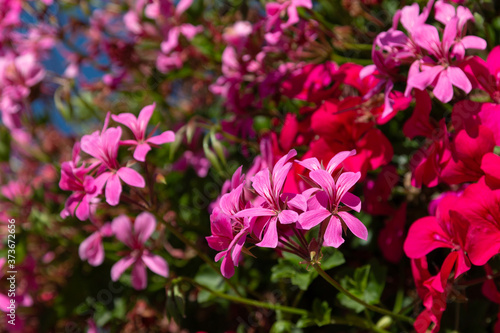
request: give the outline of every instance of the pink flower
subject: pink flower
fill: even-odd
[[[359,212],[361,208],[361,202],[359,198],[347,191],[359,180],[361,173],[346,172],[339,175],[336,181],[328,171],[318,169],[310,172],[309,176],[313,182],[317,184],[321,190],[316,192],[308,201],[308,210],[299,216],[298,223],[302,229],[308,230],[328,219],[328,223],[324,232],[324,244],[327,246],[339,247],[344,241],[342,237],[342,229],[350,228],[354,235],[364,240],[368,238],[368,231],[362,222],[346,211],[352,209]],[[338,156],[336,156],[331,160],[338,160]],[[340,206],[341,201],[346,207]],[[330,161],[331,164],[335,164]]]
[[[412,139],[418,136],[422,136],[430,138],[438,125],[431,123],[430,117],[430,113],[432,108],[432,104],[431,99],[427,91],[423,91],[416,89],[415,94],[416,105],[411,116],[405,123],[403,127],[403,132],[408,138]]]
[[[337,167],[341,165],[344,160],[351,156],[356,155],[356,150],[352,150],[350,151],[343,151],[336,154],[329,162],[326,168],[319,162],[317,158],[313,157],[314,158],[308,158],[301,161],[297,161],[298,164],[302,166],[311,171],[318,170],[326,170],[328,173],[333,174]]]
[[[82,260],[87,260],[91,266],[97,266],[101,265],[104,259],[104,250],[102,242],[102,237],[110,237],[113,233],[110,223],[106,223],[82,242],[79,247],[79,255]]]
[[[443,292],[450,274],[455,266],[454,277],[456,279],[462,274],[469,270],[471,266],[470,261],[466,253],[468,250],[468,240],[467,236],[469,229],[469,220],[453,209],[458,206],[459,200],[457,196],[449,194],[441,198],[436,211],[436,216],[430,216],[422,218],[414,222],[410,228],[404,244],[404,250],[407,256],[413,259],[422,258],[432,251],[438,248],[449,248],[451,251],[446,258],[437,277],[432,284],[433,288],[438,291]]]
[[[288,208],[287,204],[299,209],[305,209],[305,199],[300,195],[295,195],[293,199],[285,201],[288,198],[282,192],[285,180],[292,166],[292,162],[287,161],[296,155],[296,150],[291,150],[288,154],[282,157],[275,165],[272,171],[265,169],[257,173],[252,180],[252,187],[258,194],[263,203],[259,206],[245,209],[235,214],[235,217],[263,217],[262,222],[257,228],[256,234],[262,235],[262,241],[256,246],[275,248],[278,244],[278,222],[284,224],[291,224],[297,222],[299,214],[294,210]]]
[[[216,262],[222,259],[221,272],[224,277],[229,278],[234,275],[234,267],[239,265],[241,253],[243,249],[246,237],[251,231],[253,224],[250,218],[246,218],[232,219],[221,211],[217,206],[212,213],[210,218],[212,235],[206,238],[207,241],[210,247],[215,250],[220,252],[216,255],[215,260]],[[240,185],[234,192],[233,196],[241,195],[241,190],[244,185]],[[227,194],[224,196],[231,196],[231,194]]]
[[[28,185],[21,182],[17,180],[10,180],[7,184],[0,187],[0,191],[3,196],[11,201],[16,202],[22,202],[25,200],[30,198],[33,192],[32,188]]]
[[[152,271],[157,274],[164,277],[168,277],[168,267],[167,263],[162,257],[152,254],[144,245],[156,228],[156,220],[154,216],[146,211],[138,215],[133,225],[127,216],[121,215],[114,219],[111,226],[113,231],[117,238],[131,249],[130,253],[114,264],[111,270],[111,279],[116,282],[126,269],[132,266],[132,286],[137,290],[145,289],[147,285],[147,279],[146,266]]]
[[[467,251],[471,262],[475,265],[481,266],[487,263],[492,257],[500,252],[500,190],[492,190],[487,186],[484,178],[481,178],[478,182],[469,186],[465,189],[458,206],[465,219],[469,220],[470,226],[470,231]]]
[[[151,117],[155,107],[155,103],[154,103],[143,108],[137,118],[132,113],[122,113],[118,115],[112,115],[113,120],[126,126],[131,130],[135,137],[135,140],[127,140],[120,142],[123,144],[135,146],[134,157],[137,161],[145,162],[146,154],[151,150],[150,144],[159,145],[175,141],[175,134],[171,131],[166,131],[161,134],[155,136],[151,136],[154,132],[150,133],[149,138],[146,135],[147,126]]]
[[[481,169],[485,175],[485,183],[492,189],[500,189],[500,156],[490,152],[486,154],[482,157],[481,164]]]
[[[92,156],[98,160],[97,164],[102,169],[107,170],[99,175],[95,180],[95,184],[99,191],[106,185],[105,195],[107,203],[113,206],[118,204],[122,190],[121,180],[131,186],[142,188],[146,185],[143,177],[138,172],[131,168],[127,167],[120,167],[117,160],[118,149],[121,136],[121,128],[107,128],[109,120],[109,112],[103,128],[100,134],[98,130],[90,135],[83,136],[81,140],[81,147],[83,151]]]
[[[470,137],[465,130],[459,131],[454,138],[450,148],[452,153],[452,157],[441,171],[441,176],[442,180],[449,184],[456,184],[468,182],[475,182],[485,174],[481,169],[481,163],[482,159],[485,154],[493,152],[495,145],[493,132],[485,126],[481,125],[478,128],[478,133],[477,137]]]
[[[93,166],[88,166],[84,163],[78,167],[80,160],[79,154],[80,150],[80,145],[78,142],[74,144],[72,161],[63,162],[61,166],[61,178],[59,182],[59,187],[63,190],[73,192],[67,200],[64,209],[61,213],[61,217],[64,218],[71,215],[75,215],[78,219],[83,221],[89,218],[91,210],[91,204],[97,201],[96,197],[101,193],[95,184],[95,180],[92,176],[88,175]]]
[[[441,318],[443,313],[446,309],[447,303],[447,298],[449,291],[449,287],[443,292],[439,292],[432,287],[432,282],[435,278],[429,273],[427,259],[424,257],[419,259],[411,259],[412,271],[417,290],[419,297],[423,300],[423,304],[425,308],[416,319],[414,325],[416,332],[420,333],[424,333],[428,332],[435,333],[439,332]]]
[[[422,90],[431,85],[435,85],[433,91],[435,96],[444,103],[449,102],[453,97],[453,85],[467,93],[471,91],[472,87],[471,83],[462,69],[453,64],[453,58],[462,59],[465,53],[465,49],[473,48],[476,49],[482,49],[486,48],[486,42],[482,39],[477,37],[468,39],[465,37],[458,41],[456,36],[461,36],[464,25],[468,18],[453,16],[446,24],[441,42],[438,31],[436,27],[424,24],[417,29],[414,35],[416,44],[427,51],[433,58],[425,57],[421,60],[416,60],[412,65],[409,72],[407,89],[405,93],[407,96],[413,87]],[[449,50],[453,47],[452,51]]]

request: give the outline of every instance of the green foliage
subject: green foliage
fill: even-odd
[[[318,275],[318,274],[312,267],[308,268],[303,264],[299,264],[300,259],[291,253],[283,253],[283,258],[278,259],[278,263],[272,269],[271,281],[276,282],[282,279],[290,279],[291,284],[296,286],[303,290],[307,290],[309,286]],[[332,248],[324,249],[324,255],[322,261],[322,265],[323,269],[330,269],[342,265],[345,261],[342,253],[336,249]]]
[[[380,265],[373,259],[370,264],[355,269],[352,276],[348,275],[344,276],[340,281],[341,285],[352,294],[369,304],[373,305],[380,303],[380,297],[385,287],[386,275],[386,268]],[[346,307],[352,309],[358,313],[364,310],[364,306],[354,301],[344,294],[339,293],[337,297],[341,304]]]
[[[306,316],[304,316],[297,322],[297,326],[302,328],[312,326],[322,326],[330,324],[331,320],[331,315],[332,309],[329,305],[327,301],[320,301],[319,299],[315,299],[313,303],[312,310],[310,314]]]

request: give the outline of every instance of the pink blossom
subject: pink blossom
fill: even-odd
[[[475,265],[481,266],[488,262],[492,257],[500,252],[500,190],[493,190],[488,187],[483,177],[477,183],[470,185],[465,189],[463,194],[457,207],[460,207],[460,212],[470,223],[469,245],[467,251],[471,262]]]
[[[154,103],[143,108],[137,118],[132,113],[122,113],[118,115],[112,115],[113,120],[126,126],[131,130],[135,137],[135,140],[127,140],[121,141],[122,144],[135,146],[134,154],[134,158],[138,161],[144,162],[147,154],[152,149],[150,144],[159,145],[175,141],[175,134],[171,131],[166,131],[158,135],[152,136],[153,132],[147,138],[146,133],[147,127],[155,107],[155,103]]]
[[[164,277],[168,277],[168,266],[166,261],[160,256],[151,253],[149,249],[145,246],[146,241],[150,238],[156,227],[156,220],[154,216],[146,211],[138,215],[133,225],[128,217],[124,215],[120,215],[112,221],[111,228],[117,239],[127,245],[131,250],[126,256],[114,264],[111,270],[111,279],[116,282],[128,267],[132,266],[132,286],[137,290],[145,289],[147,285],[147,279],[146,266],[155,273]]]
[[[361,175],[359,172],[355,173],[349,172],[341,173],[336,182],[330,173],[324,170],[315,170],[310,172],[309,177],[320,187],[321,191],[316,192],[314,196],[308,200],[308,210],[300,215],[298,222],[302,229],[308,230],[328,219],[327,227],[324,233],[324,245],[327,246],[339,247],[344,241],[342,237],[342,230],[348,228],[352,231],[354,235],[366,241],[369,233],[363,223],[358,219],[346,211],[352,209],[359,212],[361,208],[361,202],[359,198],[347,191],[359,180]],[[347,207],[339,207],[341,202]]]
[[[481,170],[481,161],[484,155],[488,153],[492,153],[495,145],[493,132],[485,126],[480,125],[478,129],[478,135],[474,138],[469,136],[465,130],[459,131],[454,138],[450,147],[452,157],[442,170],[440,175],[443,181],[449,184],[455,184],[478,181],[485,173]]]
[[[337,154],[329,161],[326,169],[315,159],[309,159],[299,162],[305,167],[310,170],[309,176],[311,181],[316,187],[305,192],[309,198],[307,211],[301,214],[298,221],[299,226],[303,229],[308,230],[328,219],[329,219],[324,235],[324,245],[338,247],[344,242],[342,235],[342,230],[348,228],[359,238],[366,240],[368,235],[367,229],[362,222],[347,212],[348,210],[353,209],[358,212],[361,210],[361,202],[359,198],[348,191],[359,179],[361,175],[360,173],[347,172],[338,174],[333,177],[332,174],[338,166],[348,157],[355,155],[355,150],[351,151],[344,151]],[[339,203],[343,203],[346,207],[341,207]]]
[[[88,219],[91,211],[91,205],[99,200],[95,198],[101,193],[95,183],[95,179],[88,174],[93,167],[83,163],[79,166],[80,160],[79,154],[80,152],[80,143],[75,143],[73,150],[72,161],[63,162],[61,166],[61,178],[59,182],[59,187],[63,190],[73,192],[67,200],[64,209],[61,213],[61,217],[64,218],[71,215],[76,215],[81,221]]]
[[[113,233],[110,222],[103,225],[103,226],[93,233],[82,242],[79,247],[79,255],[82,260],[87,260],[91,266],[97,266],[101,265],[104,260],[104,248],[102,242],[102,237],[110,237]]]
[[[205,238],[211,248],[219,252],[215,258],[215,262],[222,259],[221,272],[224,277],[229,278],[234,275],[234,267],[239,265],[240,256],[243,249],[246,237],[251,231],[253,226],[253,222],[249,217],[232,219],[221,211],[217,206],[212,213],[210,218],[212,235]],[[234,194],[227,194],[224,196],[237,196],[241,195],[242,184],[237,189],[233,190]]]
[[[459,213],[453,209],[458,206],[458,197],[454,195],[448,195],[440,199],[436,212],[436,216],[430,216],[422,218],[413,223],[409,230],[404,245],[404,250],[407,256],[413,259],[422,258],[435,249],[443,247],[451,250],[442,265],[440,272],[431,286],[438,291],[443,292],[450,274],[454,266],[454,278],[456,279],[462,274],[469,270],[471,266],[469,258],[466,254],[469,246],[467,237],[469,229],[469,220],[462,215],[462,212]]]
[[[288,154],[282,157],[273,167],[272,172],[268,169],[261,170],[253,177],[252,184],[253,189],[258,193],[262,202],[260,206],[245,209],[235,214],[235,217],[263,217],[255,234],[261,235],[262,241],[257,246],[275,248],[278,244],[278,223],[287,224],[296,223],[299,215],[295,210],[288,208],[285,202],[286,197],[281,193],[288,173],[292,166],[292,162],[287,162],[296,155],[296,150],[291,150]],[[293,200],[287,201],[288,205],[296,206],[293,208],[304,209],[305,199],[300,195],[296,195]]]
[[[109,112],[103,128],[101,132],[97,131],[89,135],[83,136],[81,140],[81,147],[83,151],[97,159],[97,165],[102,169],[107,170],[100,174],[95,180],[95,184],[100,191],[106,185],[105,195],[107,203],[113,206],[118,204],[122,190],[122,186],[120,180],[131,186],[142,188],[146,185],[144,179],[137,171],[129,167],[120,167],[117,158],[120,138],[122,133],[120,127],[114,128],[107,128],[109,120]]]
[[[32,188],[28,185],[18,180],[10,180],[7,184],[0,187],[0,191],[3,196],[8,199],[14,202],[22,202],[25,200],[30,198],[33,192]]]
[[[444,103],[449,102],[453,97],[453,85],[468,93],[471,91],[472,87],[471,83],[462,69],[455,65],[453,58],[462,59],[466,49],[472,48],[479,49],[484,49],[487,43],[482,39],[477,37],[469,39],[463,38],[457,42],[457,36],[461,36],[464,23],[468,18],[453,16],[446,24],[441,41],[436,27],[429,25],[423,25],[415,32],[414,37],[416,44],[427,51],[434,59],[426,57],[413,63],[410,69],[406,94],[413,88],[424,90],[427,86],[434,85],[433,91],[435,96]],[[453,47],[452,51],[449,50]]]
[[[302,166],[311,171],[318,170],[325,170],[331,174],[341,165],[344,160],[351,156],[356,155],[356,150],[352,150],[350,151],[343,151],[336,154],[329,162],[326,168],[319,162],[317,158],[313,157],[314,158],[308,158],[301,161],[297,161],[298,164]]]

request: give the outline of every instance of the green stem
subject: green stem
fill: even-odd
[[[373,305],[371,305],[360,299],[341,286],[340,284],[329,275],[316,263],[312,265],[318,273],[329,283],[333,286],[339,291],[344,294],[351,299],[369,309],[375,312],[382,314],[387,315],[399,320],[405,321],[409,323],[413,323],[414,321],[412,318],[399,314],[393,312]]]
[[[242,297],[233,295],[230,295],[213,290],[208,287],[201,284],[188,277],[181,277],[177,278],[188,282],[194,286],[209,292],[215,296],[226,299],[233,302],[244,304],[256,307],[269,309],[274,310],[282,311],[288,313],[306,316],[310,313],[306,310],[293,307],[285,306],[278,304],[271,303],[267,302],[263,302]]]
[[[171,282],[176,283],[176,281],[185,281],[198,288],[205,290],[213,295],[233,302],[277,311],[304,316],[313,316],[313,314],[306,310],[294,307],[286,306],[278,304],[258,301],[242,297],[232,295],[228,295],[211,289],[210,288],[199,283],[188,277],[180,277]],[[362,318],[353,316],[347,319],[342,317],[332,316],[330,322],[333,325],[340,325],[353,326],[365,329],[371,329],[374,331],[381,333],[389,333],[385,330],[372,325]]]
[[[371,51],[373,47],[373,45],[372,44],[368,44],[350,43],[345,42],[341,45],[346,49],[352,50],[367,51]]]
[[[361,65],[369,65],[373,63],[371,59],[370,59],[348,58],[338,54],[332,54],[332,60],[338,63],[338,64],[342,64],[350,62],[355,63]]]

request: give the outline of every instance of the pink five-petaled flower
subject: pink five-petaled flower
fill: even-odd
[[[61,217],[64,218],[70,215],[75,215],[80,220],[84,221],[89,217],[91,210],[91,204],[96,201],[96,196],[100,194],[95,182],[94,178],[88,175],[92,167],[85,164],[78,166],[80,159],[79,155],[80,149],[80,144],[76,142],[73,149],[72,161],[63,162],[61,166],[61,178],[58,186],[63,190],[74,191],[67,200],[65,204],[65,207],[61,213]]]
[[[102,242],[102,237],[110,237],[113,233],[110,223],[106,223],[100,228],[88,237],[80,244],[79,249],[79,255],[82,260],[87,260],[91,266],[98,266],[103,263],[104,257],[104,248]]]
[[[216,262],[222,259],[221,272],[224,277],[229,278],[234,275],[234,266],[238,266],[241,253],[243,249],[246,237],[250,232],[252,228],[252,222],[254,220],[247,217],[243,218],[232,219],[227,215],[223,213],[217,206],[210,216],[212,236],[206,237],[206,239],[210,247],[215,250],[220,252],[216,255],[215,260]],[[242,184],[235,191],[241,194]],[[230,195],[229,193],[224,196]]]
[[[313,157],[314,158],[308,158],[301,161],[295,161],[299,164],[311,171],[318,170],[325,170],[331,174],[332,174],[339,165],[347,158],[356,154],[356,150],[349,151],[342,151],[336,154],[329,162],[326,168],[319,162],[317,158]]]
[[[115,218],[112,222],[112,229],[117,238],[131,249],[128,255],[114,264],[111,270],[111,279],[116,282],[127,268],[133,265],[131,279],[133,287],[137,290],[145,289],[147,285],[147,279],[146,266],[152,271],[157,274],[164,277],[168,277],[168,267],[167,263],[162,257],[153,254],[145,247],[145,243],[154,231],[156,227],[156,218],[150,213],[144,212],[138,215],[133,225],[127,216],[121,215]]]
[[[308,210],[299,216],[298,222],[302,229],[308,230],[329,218],[328,224],[324,233],[324,245],[327,246],[339,247],[344,241],[342,237],[342,230],[348,228],[352,231],[354,235],[364,240],[368,238],[368,233],[367,229],[361,221],[346,211],[346,209],[353,209],[358,212],[361,210],[361,202],[358,197],[347,191],[359,180],[361,173],[346,172],[341,174],[338,178],[336,182],[330,173],[324,170],[314,170],[310,172],[309,177],[320,187],[322,191],[318,191],[308,200]],[[341,202],[348,207],[338,207]]]
[[[142,188],[145,186],[145,180],[138,172],[131,168],[127,167],[120,167],[117,158],[120,138],[122,133],[120,127],[114,128],[107,128],[110,114],[108,112],[103,129],[99,134],[99,130],[89,135],[83,136],[81,140],[81,149],[98,160],[98,165],[100,169],[108,170],[101,174],[96,178],[95,183],[99,191],[106,185],[105,195],[107,203],[113,206],[118,205],[122,189],[121,180],[131,186]]]
[[[471,264],[466,252],[468,248],[467,237],[469,230],[469,223],[464,216],[452,209],[461,205],[457,205],[459,198],[453,194],[446,194],[439,202],[436,212],[436,216],[428,216],[415,221],[411,226],[404,244],[404,251],[409,258],[415,259],[422,258],[435,249],[440,248],[449,248],[451,251],[445,260],[437,277],[432,281],[432,287],[439,292],[443,292],[450,274],[455,266],[455,279],[470,269]]]
[[[248,208],[239,212],[234,215],[236,217],[261,217],[255,231],[257,235],[262,235],[261,242],[256,244],[256,246],[274,248],[278,245],[278,222],[285,224],[289,224],[297,222],[299,214],[294,210],[287,208],[292,207],[301,210],[305,210],[305,198],[300,194],[290,196],[281,192],[288,173],[292,166],[292,162],[287,162],[298,153],[294,150],[290,150],[288,154],[282,157],[275,165],[272,172],[267,168],[258,172],[254,177],[252,181],[253,188],[261,198],[263,202],[259,207]],[[286,200],[291,197],[291,200]]]
[[[447,21],[441,42],[437,28],[428,24],[421,25],[414,35],[416,44],[430,53],[436,60],[431,60],[428,56],[422,60],[416,60],[411,66],[408,77],[408,83],[405,95],[408,95],[412,88],[423,90],[428,86],[434,84],[433,92],[437,99],[445,103],[449,102],[453,97],[453,85],[468,93],[472,90],[472,85],[462,69],[454,65],[452,58],[458,55],[461,56],[467,48],[480,49],[486,48],[486,42],[480,38],[471,39],[471,40],[462,39],[460,46],[456,51],[450,51],[451,47],[457,44],[456,38],[464,23],[461,22],[460,18],[456,16]]]
[[[122,113],[118,115],[112,115],[113,120],[126,126],[132,131],[135,137],[135,140],[125,140],[121,142],[123,144],[136,146],[133,157],[138,161],[144,162],[147,154],[151,149],[150,144],[159,145],[175,141],[175,134],[171,131],[166,131],[159,135],[151,136],[151,132],[149,139],[146,135],[147,126],[151,117],[155,107],[155,103],[154,103],[143,108],[137,118],[132,113]]]

